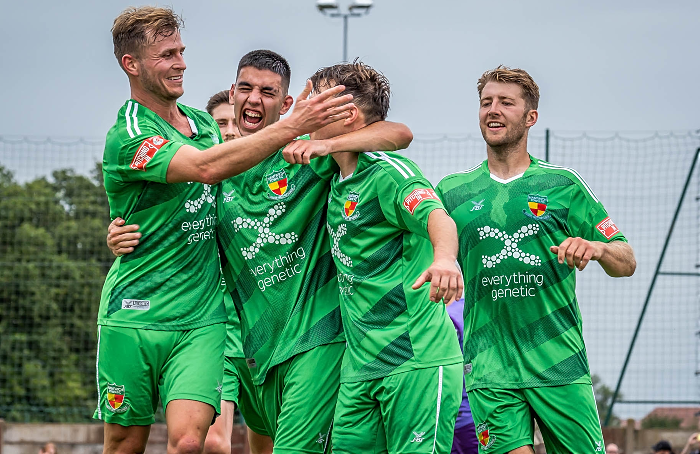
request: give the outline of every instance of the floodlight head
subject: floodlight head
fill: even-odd
[[[373,5],[373,0],[353,0],[353,3],[349,7],[350,12],[362,12],[367,13]]]
[[[338,9],[338,4],[336,0],[318,0],[316,5],[318,10],[323,13],[330,12],[331,12]]]

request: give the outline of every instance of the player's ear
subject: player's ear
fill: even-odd
[[[538,114],[537,110],[529,110],[527,114],[526,125],[526,127],[531,127],[535,125],[538,119]]]
[[[286,114],[291,107],[294,101],[293,97],[289,95],[286,95],[284,101],[280,110],[279,114],[282,115]]]
[[[139,75],[139,67],[138,60],[133,56],[129,54],[124,54],[121,59],[122,66],[125,71],[129,75],[136,77]]]
[[[229,91],[229,104],[233,105],[234,103],[234,97],[235,87],[235,83],[233,83]]]
[[[348,111],[350,115],[349,117],[344,120],[344,126],[348,126],[352,125],[357,122],[362,120],[359,109],[354,105]]]

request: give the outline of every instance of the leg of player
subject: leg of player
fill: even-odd
[[[249,428],[247,429],[248,439],[251,454],[272,454],[273,450],[273,444],[272,440],[269,436],[258,434]]]
[[[522,446],[513,450],[509,451],[509,454],[534,454],[533,446],[529,445],[525,445],[527,446]]]
[[[209,429],[205,439],[204,450],[205,454],[231,454],[231,436],[232,432],[235,407],[235,403],[231,401],[221,400],[221,413],[214,423]]]
[[[182,399],[177,399],[169,402],[166,409],[166,422],[168,429],[168,439],[167,454],[198,454],[202,452],[204,445],[204,441],[214,416],[215,410],[211,405],[201,402]]]
[[[144,453],[150,431],[150,425],[140,426],[124,426],[113,423],[104,423],[104,443],[103,454],[132,453]]]

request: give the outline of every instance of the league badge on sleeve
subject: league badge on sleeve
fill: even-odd
[[[619,230],[614,223],[610,218],[611,217],[607,217],[601,221],[596,227],[599,232],[607,239],[611,239],[613,236],[619,232]]]
[[[433,189],[425,188],[420,188],[414,190],[404,199],[403,204],[406,209],[413,215],[416,208],[422,201],[431,199],[441,201]]]
[[[531,218],[539,220],[545,220],[551,218],[551,214],[547,212],[548,197],[534,194],[529,194],[527,198],[528,210],[523,210],[523,214]]]
[[[153,136],[143,141],[134,156],[130,165],[130,169],[136,170],[145,171],[147,163],[152,159],[160,148],[169,141],[159,136]]]

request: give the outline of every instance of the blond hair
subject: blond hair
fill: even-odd
[[[130,7],[123,11],[114,21],[112,30],[114,54],[123,70],[122,57],[128,53],[138,58],[142,49],[150,43],[155,42],[158,37],[170,37],[184,27],[184,20],[170,8],[147,6],[140,7]]]
[[[489,82],[512,83],[519,85],[521,87],[526,106],[530,110],[537,110],[539,101],[539,87],[528,73],[524,70],[518,68],[512,69],[500,64],[497,68],[485,72],[477,82],[477,87],[480,99],[485,85]]]

